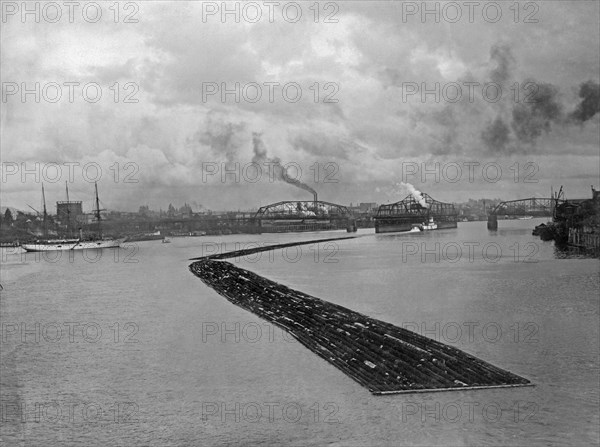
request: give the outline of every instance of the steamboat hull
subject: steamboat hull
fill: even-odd
[[[376,219],[375,226],[375,232],[379,233],[402,232],[409,231],[416,225],[421,225],[423,222],[423,218],[417,218],[413,216],[409,217],[382,218]],[[434,218],[434,220],[437,225],[437,230],[442,229],[457,228],[457,219],[449,216],[439,216]],[[433,228],[427,231],[435,231]]]
[[[113,240],[89,241],[75,241],[73,242],[69,241],[53,243],[40,243],[22,244],[21,247],[25,250],[31,252],[54,251],[83,250],[110,248],[118,248],[124,241],[124,239],[115,239]]]

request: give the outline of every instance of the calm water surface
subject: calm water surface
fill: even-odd
[[[154,241],[137,243],[137,247],[93,253],[23,254],[2,248],[0,311],[2,316],[1,373],[2,426],[0,436],[3,445],[329,445],[587,445],[599,442],[599,260],[575,256],[559,259],[553,245],[531,236],[531,229],[541,221],[501,221],[497,233],[488,233],[484,222],[460,223],[458,229],[424,233],[375,235],[372,230],[360,231],[357,239],[258,254],[231,262],[297,289],[458,347],[489,362],[530,379],[536,386],[510,389],[375,396],[273,326],[227,302],[188,271],[189,258],[216,251],[249,248],[253,245],[347,235],[341,232],[270,235],[234,235],[218,237],[174,238],[170,245]]]

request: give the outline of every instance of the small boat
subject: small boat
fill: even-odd
[[[542,232],[546,230],[547,226],[547,225],[543,223],[537,226],[536,226],[532,232],[532,235],[537,236],[539,236],[541,233]]]
[[[416,225],[416,224],[412,226],[411,230],[408,231],[410,232],[420,232],[422,231],[420,227],[420,225]]]
[[[162,241],[163,245],[165,243],[171,243],[171,240],[165,237]]]
[[[420,227],[421,231],[432,230],[434,230],[438,228],[437,224],[434,222],[433,217],[430,217],[428,222],[424,222]]]
[[[533,219],[533,216],[522,216],[517,218],[519,220],[528,220]]]
[[[555,239],[556,233],[556,227],[551,223],[546,224],[542,223],[534,228],[531,235],[539,236],[542,241],[549,241]]]

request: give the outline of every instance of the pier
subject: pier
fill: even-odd
[[[191,272],[233,304],[251,312],[288,332],[307,348],[346,374],[374,394],[459,390],[530,385],[529,380],[497,367],[455,348],[386,322],[380,321],[343,307],[293,289],[236,266],[221,259],[243,256],[255,252],[295,245],[324,242],[332,239],[322,239],[298,243],[284,244],[199,258],[189,266]]]
[[[600,234],[596,233],[585,233],[579,229],[569,228],[568,237],[568,243],[570,246],[587,249],[588,250],[600,251]]]

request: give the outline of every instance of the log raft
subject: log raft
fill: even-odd
[[[287,331],[303,345],[376,395],[397,393],[458,390],[532,385],[529,380],[497,367],[458,349],[389,323],[374,319],[346,308],[290,288],[227,262],[222,259],[250,254],[255,251],[265,251],[264,247],[199,258],[189,266],[192,273],[232,303]],[[270,245],[269,250],[297,244]],[[323,239],[316,241],[305,241],[298,244],[321,242],[332,239]]]

